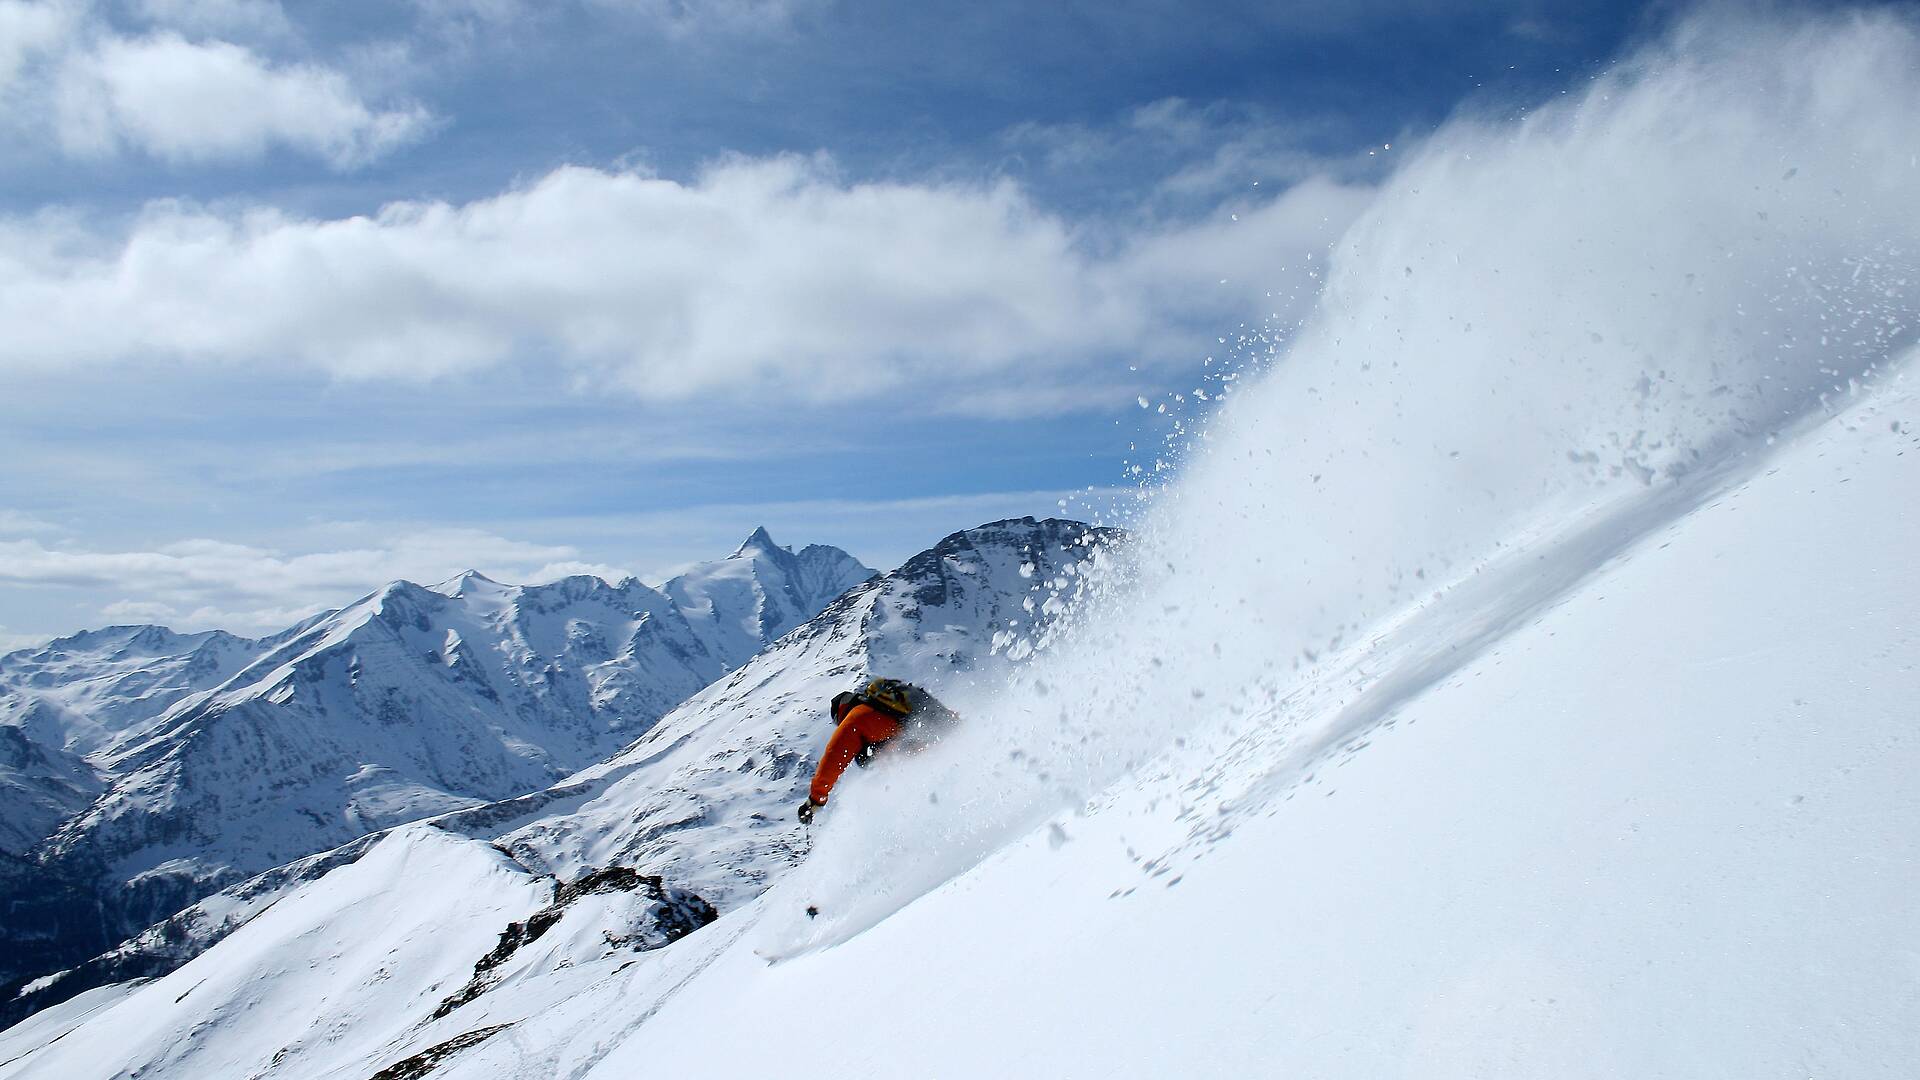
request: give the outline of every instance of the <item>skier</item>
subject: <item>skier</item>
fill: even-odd
[[[808,799],[799,806],[799,821],[810,825],[818,808],[824,804],[849,764],[867,765],[882,746],[908,732],[915,735],[913,750],[929,745],[958,717],[925,690],[897,679],[875,678],[859,691],[844,691],[834,696],[829,709],[836,728],[823,751],[812,781]]]

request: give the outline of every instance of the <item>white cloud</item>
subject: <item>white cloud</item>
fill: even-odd
[[[156,601],[122,600],[105,605],[101,610],[102,617],[111,624],[164,624],[180,617],[181,612],[172,605]]]
[[[541,20],[564,18],[579,8],[604,21],[600,24],[617,30],[636,25],[643,33],[666,37],[681,46],[697,45],[702,38],[737,38],[780,33],[791,29],[797,19],[809,10],[824,7],[818,0],[579,0],[573,3],[556,3],[539,0],[411,0],[423,27],[463,45],[485,37],[503,41],[502,35],[521,35]]]
[[[85,159],[135,152],[173,163],[254,160],[278,148],[315,157],[338,169],[355,168],[425,135],[433,119],[422,106],[371,102],[341,69],[316,63],[282,63],[234,41],[184,37],[181,31],[267,37],[291,33],[277,4],[225,0],[212,6],[150,0],[141,11],[163,27],[141,37],[118,34],[86,7],[52,0],[40,3],[0,0],[0,101],[10,126],[49,136],[69,156]]]
[[[569,577],[584,576],[598,577],[611,583],[617,583],[625,579],[637,576],[635,572],[626,568],[602,563],[587,562],[578,560],[566,560],[545,565],[530,572],[524,580],[529,583],[547,583]]]
[[[1265,312],[1266,295],[1304,282],[1298,256],[1329,243],[1366,201],[1367,191],[1315,181],[1196,225],[1146,227],[1108,254],[1091,253],[1067,222],[1038,208],[1015,184],[845,183],[823,158],[726,160],[687,184],[638,173],[564,167],[525,187],[463,205],[401,202],[368,217],[310,221],[267,210],[231,212],[155,203],[118,237],[49,215],[0,224],[0,363],[46,365],[160,359],[237,364],[298,364],[353,378],[425,379],[505,363],[556,363],[569,378],[661,402],[721,397],[819,403],[914,392],[914,408],[1043,413],[1088,402],[1116,355],[1186,359],[1221,319]]]
[[[315,65],[275,66],[247,48],[227,42],[191,42],[169,31],[142,38],[112,37],[67,59],[59,72],[54,108],[62,148],[76,156],[103,156],[132,148],[174,162],[257,159],[278,146],[315,156],[342,170],[363,164],[419,137],[431,123],[429,114],[418,106],[382,110],[363,101],[342,72]]]
[[[473,529],[445,528],[408,532],[374,546],[294,553],[207,539],[188,540],[145,551],[94,551],[25,539],[0,542],[0,586],[76,589],[118,596],[100,606],[99,617],[106,622],[163,621],[187,629],[218,627],[242,632],[271,632],[314,612],[338,606],[390,580],[442,581],[471,567],[504,581],[537,582],[577,572],[622,574],[618,569],[581,562],[571,546],[528,543]]]

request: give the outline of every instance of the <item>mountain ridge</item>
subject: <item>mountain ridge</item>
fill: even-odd
[[[624,746],[691,693],[724,674],[872,571],[837,549],[818,549],[807,563],[769,541],[746,555],[696,567],[668,584],[699,604],[691,613],[665,592],[631,578],[614,585],[587,575],[527,586],[504,585],[471,571],[432,587],[399,580],[264,639],[136,626],[84,632],[0,658],[0,725],[19,746],[0,759],[0,795],[19,827],[2,836],[22,857],[65,879],[99,882],[102,935],[72,946],[77,961],[235,881],[400,823],[538,790]],[[101,781],[96,789],[79,782],[83,765]],[[8,968],[0,982],[39,974]],[[15,927],[14,937],[37,937],[33,927]]]

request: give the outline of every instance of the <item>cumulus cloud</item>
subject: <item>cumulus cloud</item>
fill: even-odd
[[[308,154],[343,169],[362,164],[418,137],[431,120],[423,107],[380,110],[363,102],[343,73],[315,65],[273,66],[249,49],[227,42],[191,42],[176,34],[163,32],[142,38],[110,38],[68,59],[58,75],[55,110],[61,146],[76,156],[107,155],[131,148],[174,162],[255,159],[278,145]]]
[[[0,585],[91,590],[119,597],[100,606],[100,619],[109,622],[161,622],[192,629],[219,627],[240,632],[273,632],[315,612],[335,607],[385,582],[400,579],[435,583],[473,567],[502,581],[539,582],[581,572],[616,578],[630,575],[622,568],[582,562],[575,547],[513,540],[480,530],[445,528],[408,532],[378,544],[294,554],[256,546],[198,538],[143,551],[102,551],[47,544],[35,539],[0,540]]]
[[[1366,189],[1317,180],[1189,222],[1141,228],[1126,240],[1095,251],[1068,221],[1042,210],[1014,183],[850,183],[821,156],[724,160],[686,183],[636,172],[563,167],[526,186],[465,204],[398,202],[372,216],[317,221],[270,210],[229,211],[158,202],[117,233],[51,214],[0,223],[0,363],[39,366],[150,360],[302,365],[353,378],[425,379],[507,363],[550,364],[583,385],[615,387],[650,401],[684,401],[708,395],[820,403],[914,391],[918,406],[994,412],[1047,412],[1086,400],[1088,380],[1118,355],[1187,358],[1222,318],[1261,312],[1306,280],[1295,256],[1328,244],[1367,201]]]
[[[182,35],[218,32],[260,37],[291,32],[278,5],[227,0],[209,6],[150,0],[138,10],[159,27],[135,37],[116,32],[88,8],[73,3],[0,0],[0,98],[13,126],[45,134],[70,157],[95,159],[132,152],[175,163],[254,160],[280,148],[318,158],[337,169],[355,168],[420,138],[432,125],[432,115],[420,105],[370,102],[342,70],[317,63],[282,63],[234,41]]]

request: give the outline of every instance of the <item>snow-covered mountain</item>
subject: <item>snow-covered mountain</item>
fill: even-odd
[[[182,635],[159,626],[119,626],[71,635],[41,647],[0,656],[0,851],[20,856],[98,798],[111,775],[104,759],[120,744],[144,735],[170,708],[188,696],[218,687],[273,645],[275,639],[249,640],[218,631]]]
[[[110,749],[119,741],[141,735],[172,706],[191,694],[214,689],[300,627],[268,639],[246,639],[220,631],[181,635],[161,626],[141,625],[86,631],[44,645],[0,656],[0,724],[12,727],[42,746],[88,757]]]
[[[22,854],[92,802],[105,786],[101,775],[81,757],[31,740],[20,727],[0,725],[0,853],[15,855]]]
[[[662,588],[579,576],[540,586],[504,586],[472,571],[432,588],[398,581],[348,606],[257,642],[220,634],[178,635],[157,627],[129,627],[78,635],[0,661],[0,787],[14,848],[63,880],[96,882],[100,889],[94,936],[73,942],[77,961],[229,883],[402,822],[536,791],[622,747],[682,701],[873,573],[841,551],[817,545],[793,554],[759,530],[732,557],[694,568]]]

